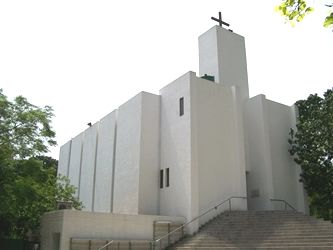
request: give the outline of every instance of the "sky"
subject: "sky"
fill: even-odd
[[[305,18],[303,22],[292,28],[274,9],[280,0],[204,0],[168,0],[115,1],[61,0],[54,1],[44,0],[14,0],[0,2],[0,87],[10,100],[19,95],[23,95],[31,103],[41,107],[48,105],[53,107],[55,116],[52,121],[52,127],[56,131],[58,146],[52,148],[49,155],[58,159],[59,147],[87,128],[87,122],[96,122],[135,95],[142,91],[158,94],[160,89],[188,71],[198,72],[198,36],[217,24],[209,18],[216,15],[221,11],[223,19],[230,24],[234,32],[245,37],[247,56],[250,96],[264,94],[269,99],[288,105],[315,93],[322,94],[328,89],[333,87],[333,31],[322,27],[323,20],[328,10],[324,6],[324,1],[309,0],[308,4],[315,7],[315,12]]]

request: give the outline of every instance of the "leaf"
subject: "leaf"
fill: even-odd
[[[310,7],[306,8],[305,12],[308,13],[315,11],[314,10],[314,8],[313,7]]]
[[[305,15],[299,15],[296,20],[298,21],[296,22],[299,22],[303,20],[304,16]]]
[[[293,20],[296,16],[298,13],[294,11],[295,12],[292,12],[289,16],[289,20]]]
[[[302,3],[299,7],[300,12],[301,11],[305,10],[306,6],[306,4],[307,3],[303,2]]]
[[[333,25],[333,12],[328,16],[326,17],[324,23],[324,27],[326,27],[326,28],[332,25]]]

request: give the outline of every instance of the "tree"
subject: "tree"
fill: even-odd
[[[297,131],[291,129],[289,143],[291,147],[289,151],[294,158],[295,162],[301,166],[302,172],[300,181],[303,183],[308,195],[310,199],[310,207],[316,210],[318,214],[327,219],[333,219],[333,130],[333,89],[329,89],[324,94],[323,98],[317,95],[311,95],[305,100],[301,100],[295,103],[298,109]]]
[[[6,152],[11,154],[10,158],[18,158],[22,159],[33,156],[42,154],[48,152],[48,146],[53,146],[57,143],[52,139],[56,136],[50,125],[51,119],[53,116],[53,110],[49,105],[42,108],[37,107],[29,103],[26,98],[20,96],[16,97],[13,103],[7,100],[7,98],[0,89],[0,147],[6,149]]]
[[[49,157],[42,155],[48,151],[48,146],[57,145],[54,140],[55,134],[50,125],[53,115],[52,108],[48,106],[40,108],[29,103],[26,98],[20,96],[15,98],[14,102],[10,102],[0,89],[0,237],[24,238],[27,232],[36,230],[39,226],[40,216],[44,213],[55,209],[56,201],[61,200],[72,201],[75,208],[79,208],[83,205],[74,197],[75,189],[65,177],[56,177],[57,161]]]
[[[302,21],[305,16],[314,10],[312,7],[308,6],[306,1],[304,0],[283,0],[281,4],[277,7],[277,11],[279,12],[289,20],[292,24],[296,21],[298,22]],[[325,4],[330,10],[323,23],[324,27],[332,27],[333,25],[333,3],[329,5]]]

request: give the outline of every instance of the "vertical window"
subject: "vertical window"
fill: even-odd
[[[166,168],[166,187],[169,187],[169,168]]]
[[[164,169],[160,170],[160,188],[163,188],[163,170]]]
[[[184,97],[181,97],[179,100],[179,115],[182,116],[184,115]]]

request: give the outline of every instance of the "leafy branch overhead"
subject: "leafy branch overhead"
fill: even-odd
[[[281,4],[280,5],[276,7],[276,9],[281,15],[286,17],[287,20],[291,22],[292,25],[294,25],[296,20],[296,22],[301,22],[307,14],[308,14],[314,11],[313,7],[309,6],[305,0],[283,0]],[[326,4],[325,6],[329,9],[329,13],[326,17],[323,23],[324,28],[325,27],[332,27],[333,25],[333,3],[331,4]]]

